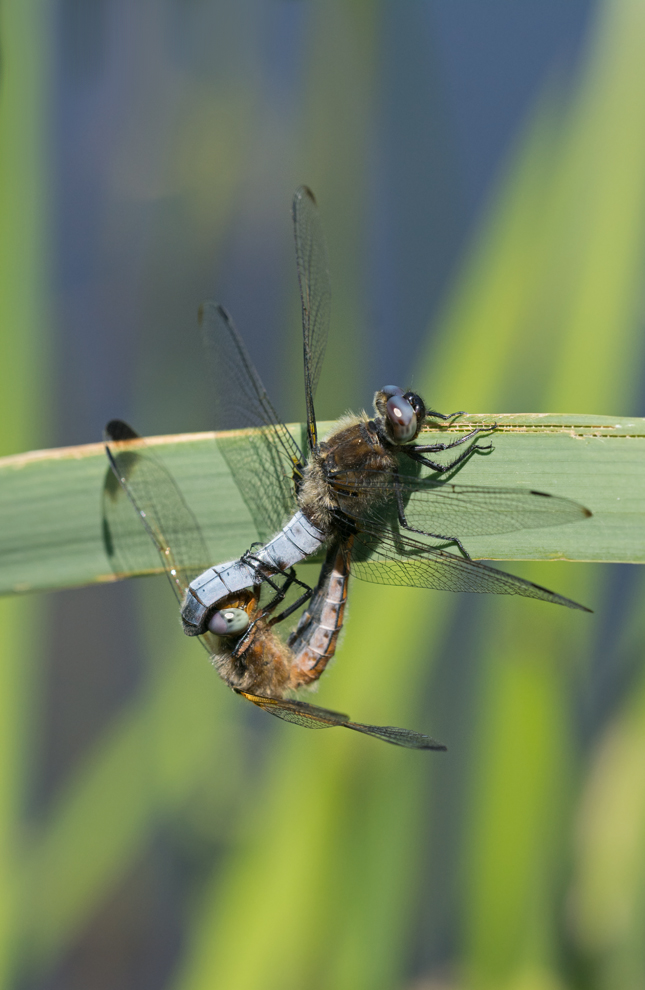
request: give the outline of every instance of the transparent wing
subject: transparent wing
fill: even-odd
[[[375,726],[351,722],[347,722],[346,727],[389,743],[407,748],[427,750],[446,751],[446,746],[421,733],[406,729],[390,726]]]
[[[515,594],[590,612],[588,608],[536,584],[496,569],[480,562],[461,557],[443,550],[434,548],[395,531],[388,533],[358,533],[354,542],[352,572],[359,578],[371,583],[462,592],[504,594]]]
[[[237,693],[266,711],[282,719],[308,728],[317,729],[338,726],[346,727],[389,743],[409,748],[422,749],[445,750],[445,746],[420,733],[405,729],[388,726],[381,727],[358,723],[349,720],[349,716],[333,711],[314,706],[305,702],[261,697],[237,690]]]
[[[346,725],[349,721],[349,716],[341,713],[311,705],[305,702],[292,700],[268,698],[254,695],[237,690],[238,693],[262,709],[287,721],[309,728],[323,728],[338,725]]]
[[[190,582],[209,565],[207,549],[198,524],[171,475],[155,457],[136,432],[123,421],[113,419],[105,429],[106,450],[111,469],[106,478],[103,494],[103,528],[106,551],[117,573],[147,573],[158,570],[160,562],[180,603]],[[137,520],[133,508],[140,518],[135,527],[128,519]]]
[[[251,428],[250,432],[218,439],[218,444],[252,517],[261,540],[266,541],[280,530],[295,508],[294,475],[301,471],[302,455],[299,447],[276,412],[252,363],[241,338],[230,316],[224,308],[212,302],[206,302],[200,309],[199,319],[212,376],[215,405],[215,424],[217,430],[238,430]]]
[[[420,480],[416,483],[402,484],[406,517],[412,526],[433,532],[457,533],[461,536],[492,534],[562,525],[579,522],[591,516],[591,512],[580,504],[568,499],[533,490],[444,484]]]
[[[316,446],[317,440],[314,400],[323,362],[328,337],[331,303],[331,292],[327,251],[315,197],[309,188],[301,185],[294,195],[292,210],[298,274],[302,306],[305,388],[308,442],[310,451]]]
[[[135,575],[149,575],[163,573],[163,566],[156,545],[151,539],[126,494],[111,465],[107,465],[102,492],[102,531],[104,548],[114,574],[120,577]],[[125,463],[122,459],[119,470],[124,475]]]
[[[331,483],[343,511],[353,519],[362,518],[359,495],[368,494],[373,497],[373,504],[367,515],[374,525],[389,518],[396,509],[396,489],[398,485],[407,521],[411,527],[430,533],[464,536],[486,535],[569,524],[591,517],[591,512],[577,502],[534,490],[462,485],[425,478],[394,477],[391,473],[364,470],[359,477],[341,471],[335,473]]]

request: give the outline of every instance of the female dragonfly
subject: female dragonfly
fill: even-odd
[[[309,589],[288,607],[276,613],[292,585],[303,587],[292,570],[274,579],[270,576],[257,580],[252,587],[226,597],[201,639],[219,675],[236,693],[273,715],[309,728],[345,727],[406,748],[442,750],[446,748],[422,733],[391,726],[375,726],[352,721],[349,716],[293,699],[293,693],[316,684],[335,652],[344,617],[352,537],[331,542],[317,584],[311,595]],[[103,494],[103,526],[105,547],[117,574],[156,569],[158,555],[180,603],[184,598],[190,581],[209,559],[202,533],[177,484],[135,431],[123,421],[113,420],[106,426],[105,443],[111,470],[107,471]],[[285,644],[275,628],[310,597],[309,605]],[[143,544],[153,553],[150,560],[130,528],[133,507],[150,539]]]

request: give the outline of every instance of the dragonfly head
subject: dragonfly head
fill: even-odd
[[[404,393],[402,389],[396,386],[386,386],[375,394],[374,405],[385,427],[388,437],[396,444],[404,444],[413,441],[417,436],[425,417],[425,405],[419,396],[411,392]]]
[[[208,622],[208,630],[216,635],[220,637],[235,636],[239,636],[248,629],[250,622],[249,615],[245,609],[236,607],[232,607],[219,610],[214,612]]]

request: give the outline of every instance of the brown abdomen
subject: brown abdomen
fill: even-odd
[[[294,689],[313,682],[319,678],[335,652],[338,637],[342,628],[347,595],[352,537],[334,543],[329,549],[315,590],[309,605],[288,641],[288,645],[293,652],[292,669],[292,682]]]

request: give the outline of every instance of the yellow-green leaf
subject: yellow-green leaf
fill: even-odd
[[[491,454],[474,454],[455,478],[460,483],[513,486],[537,489],[576,500],[591,509],[594,517],[584,523],[470,538],[465,543],[475,558],[645,562],[645,419],[575,415],[470,415],[441,434],[453,437],[480,423],[498,423]],[[101,498],[107,463],[101,443],[65,449],[41,451],[0,459],[0,592],[4,594],[66,587],[114,579],[103,545]],[[154,437],[149,442],[174,476],[202,526],[214,563],[238,556],[257,538],[251,517],[218,450],[215,433]],[[424,440],[437,435],[437,431],[426,431]],[[133,511],[133,530],[140,525]]]

